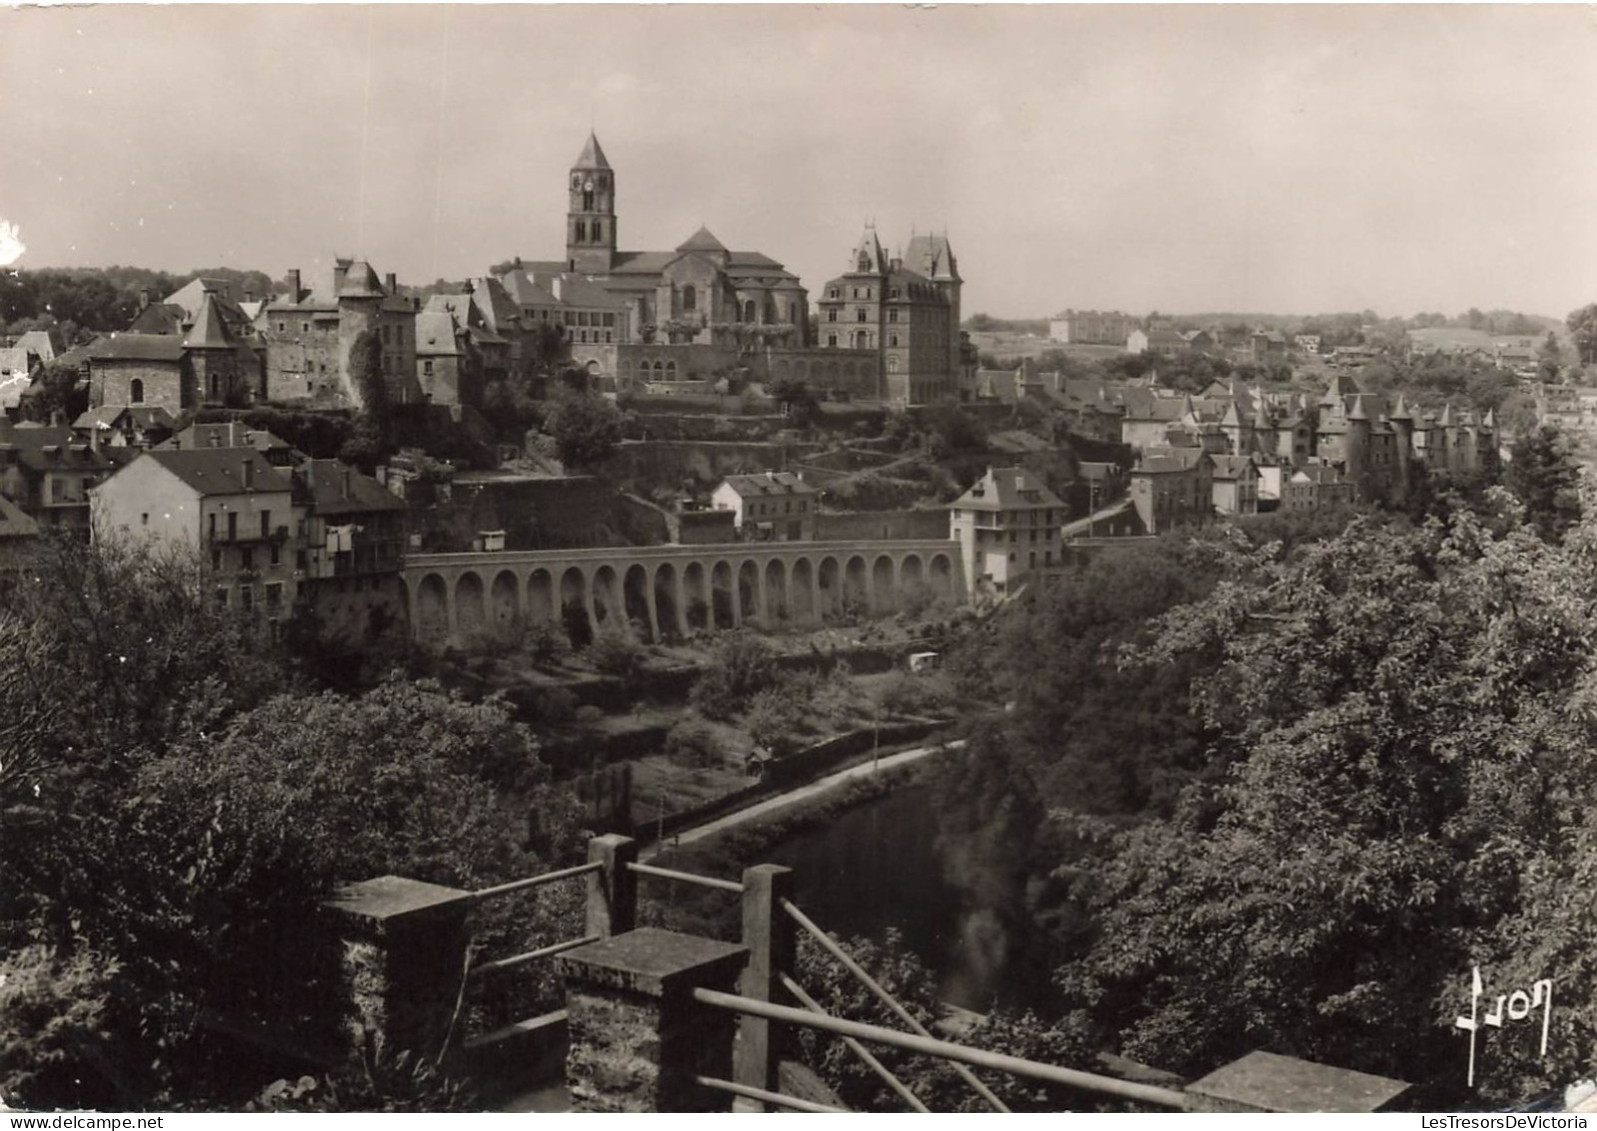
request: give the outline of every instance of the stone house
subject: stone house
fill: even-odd
[[[275,467],[251,447],[145,452],[93,490],[94,536],[146,539],[191,550],[209,568],[208,581],[219,603],[271,622],[283,621],[293,612],[302,569],[300,531],[302,512],[296,507],[290,473]]]
[[[407,540],[407,505],[376,480],[337,460],[310,459],[293,470],[296,504],[303,516],[296,556],[301,602],[317,617],[319,631],[359,643],[382,634],[388,626],[404,621],[406,605],[401,577]]]
[[[0,495],[6,496],[43,529],[69,531],[87,539],[90,525],[90,490],[112,472],[113,465],[96,442],[79,440],[70,428],[63,426],[14,425],[0,416]]]
[[[1234,515],[1249,515],[1259,513],[1260,471],[1250,456],[1212,454],[1208,457],[1212,464],[1212,496],[1214,508],[1218,513]]]
[[[989,468],[970,488],[950,505],[950,537],[959,542],[966,572],[973,591],[981,587],[1000,594],[1010,593],[1036,571],[1059,565],[1061,529],[1067,512],[1066,504],[1049,490],[1039,475],[1022,467]]]
[[[796,474],[784,471],[727,476],[710,495],[714,509],[732,511],[738,537],[750,540],[779,541],[812,541],[815,536],[815,520],[819,491]]]
[[[1206,521],[1213,516],[1213,465],[1210,456],[1197,449],[1178,450],[1164,449],[1159,454],[1147,456],[1130,473],[1129,495],[1146,534],[1155,534]]]

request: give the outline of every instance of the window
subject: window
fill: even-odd
[[[211,553],[211,567],[214,572],[219,572],[222,568],[222,551],[218,549],[213,549]]]
[[[213,541],[217,538],[217,527],[216,514],[213,512],[208,515],[208,538]]]
[[[219,606],[226,608],[228,604],[228,590],[225,588],[218,588],[215,592],[216,601]]]
[[[612,313],[604,313],[602,323],[606,327],[614,327],[615,323],[615,315]]]
[[[281,605],[282,587],[281,583],[272,583],[265,586],[265,596],[267,609],[270,614],[275,615],[279,612]]]
[[[144,382],[140,378],[135,378],[131,381],[129,395],[130,403],[136,404],[144,402]]]
[[[149,514],[146,512],[141,514],[141,526],[147,526],[149,519]]]
[[[286,321],[280,319],[277,324],[277,333],[286,333]],[[225,593],[223,595],[225,599]]]
[[[253,611],[254,603],[254,590],[253,586],[247,584],[240,587],[241,602],[243,610],[247,613]]]
[[[828,293],[828,298],[836,299],[839,294],[838,288],[829,288]]]
[[[834,333],[828,335],[828,346],[833,347],[837,347],[837,335]]]
[[[254,551],[253,547],[246,547],[240,550],[240,568],[244,571],[252,571],[255,567]]]
[[[752,323],[757,321],[757,309],[756,304],[753,300],[749,300],[744,304],[743,311],[743,321]]]
[[[426,360],[423,362],[424,374],[426,376],[433,376],[434,370],[434,362],[431,360]]]
[[[837,309],[829,309],[827,313],[827,318],[828,322],[837,322]]]
[[[685,312],[696,311],[696,289],[693,285],[689,284],[684,287],[682,294],[682,305]]]
[[[261,538],[265,539],[269,538],[271,533],[270,522],[271,513],[270,510],[262,510],[260,514],[260,526]]]
[[[575,242],[582,242],[586,240],[586,223],[582,220],[575,221]]]
[[[296,555],[295,566],[296,570],[303,572],[307,569],[307,553],[304,549],[296,551]]]
[[[899,312],[897,308],[893,308],[888,311],[888,321],[897,323]]]
[[[889,335],[889,346],[896,347],[899,345],[899,336],[895,333]]]
[[[595,241],[602,241],[602,222],[598,220],[594,220],[592,226],[592,239]]]
[[[237,522],[238,516],[237,512],[229,512],[227,518],[227,541],[237,541]]]
[[[310,322],[306,321],[301,321],[301,333],[309,333],[311,328]]]
[[[269,552],[269,557],[270,565],[277,566],[280,564],[280,546],[275,542],[270,545]]]

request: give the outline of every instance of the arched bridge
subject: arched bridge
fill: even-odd
[[[844,615],[886,616],[925,599],[964,600],[966,588],[958,543],[950,539],[883,542],[790,542],[408,555],[403,574],[413,637],[427,642],[484,634],[509,640],[528,624],[551,621],[573,634],[595,634],[603,625],[635,623],[653,641],[698,630],[735,627],[748,622],[766,627],[818,625]]]

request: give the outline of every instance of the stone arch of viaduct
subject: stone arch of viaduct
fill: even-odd
[[[412,634],[419,641],[440,641],[480,635],[511,639],[525,626],[542,621],[592,634],[613,623],[628,627],[649,641],[751,623],[765,628],[817,626],[842,615],[891,616],[920,587],[933,597],[962,602],[967,592],[958,542],[950,540],[882,542],[805,542],[690,545],[486,553],[408,555],[403,576]]]

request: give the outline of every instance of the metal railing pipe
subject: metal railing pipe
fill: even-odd
[[[468,978],[475,978],[483,974],[510,969],[542,958],[551,957],[580,946],[599,941],[600,936],[588,935],[577,939],[561,942],[510,957],[486,962],[473,966],[468,972]]]
[[[696,1001],[737,1012],[753,1014],[774,1020],[897,1047],[963,1064],[973,1065],[1057,1085],[1108,1094],[1179,1110],[1193,1110],[1193,1098],[1179,1091],[1041,1063],[919,1035],[697,987],[691,993]]]
[[[626,865],[630,871],[644,875],[670,879],[735,893],[742,893],[745,889],[743,883],[702,875],[678,871],[647,864],[633,862]]]
[[[811,920],[789,900],[782,900],[783,909],[888,1008],[921,1037],[930,1039],[930,1033],[917,1019],[833,940],[830,935]],[[955,1063],[954,1070],[996,1111],[1007,1113],[1011,1110],[963,1064]]]
[[[845,1113],[845,1109],[835,1108],[760,1088],[712,1077],[698,1076],[694,1078],[700,1086],[808,1113]]]
[[[467,893],[472,900],[479,901],[541,886],[561,880],[580,876],[602,869],[602,863],[591,862],[584,864]]]
[[[930,1113],[928,1109],[912,1090],[906,1085],[872,1053],[851,1036],[840,1036],[843,1043],[910,1105],[913,1110],[922,1113]],[[809,1011],[828,1016],[818,1002],[787,974],[781,974],[780,980],[789,993]]]

